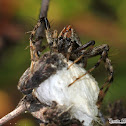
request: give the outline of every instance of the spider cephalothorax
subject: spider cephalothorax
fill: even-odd
[[[80,51],[76,50],[77,49],[82,46],[82,44],[79,38],[75,32],[71,25],[69,25],[65,27],[64,28],[60,33],[59,36],[57,30],[51,31],[50,29],[50,25],[47,19],[48,18],[44,18],[44,19],[42,17],[41,21],[43,21],[44,20],[45,24],[46,31],[46,35],[47,41],[50,47],[51,51],[56,52],[62,53],[67,59],[67,60],[71,59],[69,60],[74,60],[82,54]]]
[[[66,27],[61,31],[59,35],[58,34],[57,30],[54,30],[53,33],[50,29],[50,25],[49,22],[47,18],[42,18],[41,21],[41,23],[44,22],[46,31],[46,35],[47,41],[50,46],[51,51],[61,53],[67,58],[67,62],[69,60],[75,61],[67,68],[69,69],[72,65],[73,64],[79,62],[77,61],[81,62],[85,68],[87,63],[88,58],[89,58],[100,55],[100,58],[96,64],[84,74],[81,76],[75,79],[75,81],[68,86],[70,86],[76,81],[87,74],[88,73],[92,72],[93,70],[99,66],[102,61],[105,63],[105,67],[108,72],[108,77],[106,81],[103,85],[100,90],[97,104],[100,105],[105,95],[109,88],[110,84],[113,80],[113,68],[111,64],[111,60],[108,57],[109,46],[107,44],[103,44],[99,46],[94,47],[95,43],[95,41],[90,41],[87,43],[83,45],[82,44],[80,41],[79,37],[77,35],[71,25],[70,25]]]

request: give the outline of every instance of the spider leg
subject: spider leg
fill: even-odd
[[[98,100],[97,104],[99,108],[101,104],[103,100],[103,99],[107,92],[110,86],[112,81],[113,81],[113,73],[114,75],[112,64],[111,66],[111,61],[108,57],[109,46],[105,44],[102,45],[97,47],[96,47],[90,52],[86,54],[85,53],[85,57],[88,57],[89,58],[94,56],[101,55],[101,56],[97,63],[90,69],[84,74],[77,78],[70,84],[67,86],[70,86],[76,82],[78,80],[84,76],[88,73],[92,72],[93,70],[99,66],[102,61],[104,61],[105,65],[105,67],[107,70],[109,75],[108,76],[107,80],[100,89],[99,96],[98,95]],[[105,87],[105,91],[104,89]]]
[[[104,44],[102,45],[94,48],[90,51],[88,51],[84,52],[84,57],[88,58],[93,57],[99,55],[101,55],[100,59],[98,61],[94,66],[95,67],[93,67],[86,72],[86,73],[81,76],[82,77],[86,75],[86,74],[91,72],[96,68],[98,67],[102,60],[104,61],[106,57],[107,53],[109,50],[109,49],[108,45]],[[78,78],[77,79],[78,81]],[[80,79],[80,78],[79,77],[79,79]]]
[[[53,39],[53,46],[52,47],[53,51],[57,52],[55,51],[59,50],[57,48],[58,36],[58,31],[56,30],[53,31],[53,37],[52,35]]]
[[[48,42],[49,46],[52,46],[53,44],[53,42],[52,33],[50,29],[50,24],[47,18],[45,17],[44,17],[40,19],[41,23],[44,22],[45,30],[47,42]]]
[[[84,56],[88,51],[88,53],[92,50],[95,43],[95,42],[96,41],[92,40],[87,43],[77,48],[74,52],[75,53],[76,52],[80,52],[80,51],[85,49],[89,47],[89,49],[88,49],[84,52],[83,53],[80,57],[75,60],[74,61],[73,63],[69,65],[67,69],[68,69],[74,64],[80,60],[80,59],[84,57]],[[85,66],[83,67],[87,67],[86,66],[87,59],[85,62]]]
[[[93,67],[86,72],[86,73],[82,75],[77,78],[75,79],[77,80],[75,80],[67,86],[69,87],[75,83],[76,81],[80,79],[88,73],[92,72],[94,69],[98,67],[102,60],[102,58],[100,58],[96,64],[93,66],[95,67]]]
[[[83,56],[82,54],[80,57],[73,61],[73,63],[69,65],[67,69],[68,69],[74,64],[80,60]]]
[[[32,74],[34,67],[34,62],[38,60],[40,55],[39,54],[39,50],[38,52],[37,48],[35,44],[36,40],[32,40],[34,39],[34,36],[38,28],[41,24],[40,20],[39,20],[31,32],[29,40],[30,40],[30,52],[31,58],[31,62],[30,69]]]
[[[97,105],[100,107],[101,103],[102,103],[103,99],[104,98],[110,86],[112,81],[113,81],[113,74],[114,74],[114,71],[113,71],[113,66],[111,65],[111,60],[108,58],[108,56],[106,56],[106,58],[104,59],[105,65],[106,68],[109,74],[109,75],[105,83],[102,85],[102,87],[100,88],[99,96],[98,96],[98,102],[97,102]],[[104,90],[104,88],[106,89]],[[106,87],[106,88],[105,87]]]
[[[85,57],[83,63],[83,67],[86,68],[87,66],[87,62],[88,58]]]
[[[45,27],[46,31],[45,29],[46,37],[47,41],[50,47],[51,52],[50,50],[51,53],[53,50],[56,50],[57,45],[58,31],[57,30],[51,31],[50,26],[50,24],[47,18],[45,17],[43,18],[41,18],[41,22],[44,22]]]
[[[71,45],[68,49],[67,55],[66,59],[67,57],[67,63],[71,54],[72,48],[72,47]]]
[[[39,20],[31,32],[30,36],[29,40],[30,38],[30,49],[31,61],[35,61],[39,59],[38,51],[36,49],[35,42],[37,41],[33,40],[33,39],[36,32],[36,31],[40,25],[41,23]]]

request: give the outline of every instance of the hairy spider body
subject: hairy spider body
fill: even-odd
[[[108,57],[109,46],[106,44],[105,44],[98,46],[94,47],[95,43],[95,41],[90,41],[87,43],[83,45],[82,44],[79,38],[75,32],[71,25],[70,25],[66,27],[61,31],[59,35],[58,34],[58,33],[55,29],[53,32],[50,30],[50,26],[49,22],[47,18],[42,18],[41,20],[41,24],[44,20],[47,41],[50,46],[51,51],[61,53],[67,58],[67,62],[70,58],[70,60],[74,61],[68,68],[68,69],[75,63],[79,62],[83,63],[84,67],[86,67],[87,61],[87,59],[92,57],[100,55],[100,58],[96,64],[84,74],[77,78],[70,84],[68,85],[70,86],[76,81],[80,79],[80,78],[84,76],[88,73],[92,72],[93,70],[99,66],[102,61],[105,63],[105,67],[108,72],[108,77],[106,81],[102,86],[100,90],[98,100],[97,105],[100,106],[102,102],[104,97],[110,86],[110,84],[113,80],[113,66],[111,65],[111,61]]]
[[[65,57],[67,57],[67,60],[75,60],[79,55],[78,53],[74,53],[74,52],[78,47],[82,46],[82,44],[79,38],[75,32],[71,25],[68,25],[68,26],[64,28],[61,32],[58,37],[58,44],[57,42],[58,48],[58,52],[64,54]]]

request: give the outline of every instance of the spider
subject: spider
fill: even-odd
[[[63,28],[63,29],[58,36],[58,30],[51,31],[50,26],[50,24],[47,18],[45,17],[43,18],[41,18],[40,21],[41,23],[44,22],[46,35],[47,41],[50,47],[51,51],[52,52],[56,52],[61,53],[67,58],[67,62],[68,60],[72,60],[73,62],[68,68],[68,69],[75,63],[79,62],[83,63],[83,66],[86,67],[88,58],[89,58],[100,55],[100,58],[96,64],[84,74],[77,78],[70,84],[68,85],[71,86],[76,81],[87,74],[88,73],[92,72],[93,70],[99,66],[102,61],[104,62],[106,70],[108,71],[108,77],[106,81],[102,86],[99,93],[97,105],[100,106],[103,100],[103,99],[107,92],[110,86],[112,81],[113,81],[113,76],[114,72],[113,71],[113,67],[111,63],[111,61],[108,57],[109,46],[107,44],[103,44],[95,47],[94,48],[95,42],[96,41],[92,40],[83,45],[82,44],[79,38],[74,30],[71,25],[69,25]]]

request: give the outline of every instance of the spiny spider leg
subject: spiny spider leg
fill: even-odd
[[[35,26],[32,31],[30,31],[31,34],[29,40],[30,38],[30,48],[31,56],[31,60],[34,61],[38,60],[40,55],[39,56],[39,51],[37,49],[35,45],[35,41],[36,43],[37,39],[40,39],[38,38],[34,40],[33,41],[34,35],[35,35],[37,30],[41,24],[42,23],[41,19],[42,21],[42,18],[40,18]],[[42,49],[47,48],[43,46]],[[41,50],[40,49],[40,51],[41,51]]]
[[[93,40],[90,41],[83,45],[77,48],[74,52],[75,53],[76,52],[80,52],[80,51],[85,49],[90,46],[95,45],[95,41]]]
[[[68,62],[71,54],[72,48],[72,47],[71,45],[68,49],[67,56],[66,55],[67,61]]]
[[[57,30],[51,31],[50,26],[50,24],[47,18],[46,17],[42,17],[44,18],[41,18],[41,23],[44,22],[45,27],[46,31],[45,29],[47,41],[49,45],[51,52],[50,50],[50,54],[53,50],[54,52],[57,51],[57,43],[58,39],[57,41],[58,37],[58,31]]]
[[[99,55],[101,55],[100,59],[98,61],[94,66],[95,67],[93,67],[84,74],[82,75],[69,85],[70,86],[77,80],[84,76],[88,73],[92,72],[94,69],[98,67],[102,60],[104,61],[106,55],[109,49],[108,45],[104,44],[103,45],[95,47],[96,48],[93,48],[91,52],[89,52],[85,53],[84,57],[88,58],[93,57]]]
[[[30,39],[29,37],[30,41],[30,48],[31,62],[31,67],[30,65],[31,72],[33,72],[34,66],[34,62],[38,60],[40,56],[39,52],[45,49],[47,46],[42,46],[38,51],[36,44],[36,40],[37,42],[40,38],[41,40],[41,37],[35,38],[35,41],[34,39],[34,35],[35,35],[37,30],[42,23],[43,18],[40,18],[35,26],[31,32]]]
[[[103,100],[103,99],[107,92],[110,86],[112,81],[113,81],[113,75],[114,73],[113,68],[111,64],[111,60],[107,57],[109,56],[107,55],[104,61],[105,62],[105,66],[109,73],[109,76],[106,81],[102,86],[100,89],[100,92],[99,93],[97,105],[100,106]],[[106,87],[105,91],[104,89]],[[104,91],[103,91],[103,90],[104,90]]]
[[[75,80],[67,86],[69,87],[75,83],[76,81],[80,79],[88,73],[92,72],[94,69],[98,67],[102,60],[102,58],[100,58],[96,64],[93,66],[95,67],[93,67],[86,72],[86,73],[82,75],[77,78],[75,79],[77,80]]]
[[[78,80],[84,76],[88,73],[92,72],[92,71],[100,65],[101,61],[104,61],[105,65],[105,67],[107,70],[109,75],[107,80],[100,89],[100,92],[99,93],[97,105],[100,107],[101,104],[105,95],[106,95],[106,93],[108,90],[110,86],[112,81],[113,81],[113,73],[114,75],[112,64],[111,66],[111,61],[108,57],[108,53],[106,53],[110,50],[109,49],[108,45],[104,44],[103,45],[96,47],[90,52],[86,54],[85,53],[85,57],[89,57],[87,58],[99,55],[101,55],[101,56],[97,63],[90,69],[84,74],[77,78],[70,84],[67,86],[70,86],[76,82]],[[106,88],[104,91],[105,86]]]
[[[73,61],[73,63],[69,65],[67,69],[68,69],[74,64],[80,60],[80,59],[84,57],[84,55],[81,55],[80,57]]]
[[[73,63],[69,65],[67,69],[68,69],[74,64],[80,60],[80,59],[84,57],[85,54],[90,52],[93,48],[95,44],[95,42],[96,41],[92,40],[87,43],[77,48],[74,52],[74,53],[77,52],[78,52],[85,49],[89,47],[90,48],[86,50],[80,57],[75,60],[74,61]],[[86,63],[85,66],[86,68]],[[85,62],[86,62],[86,61],[85,60]]]

